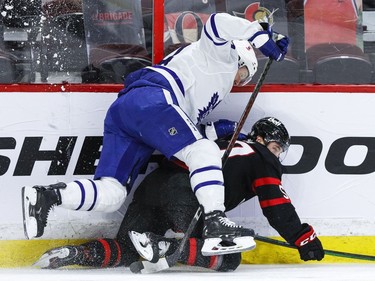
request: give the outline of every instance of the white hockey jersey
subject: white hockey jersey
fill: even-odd
[[[258,22],[251,22],[243,18],[235,17],[225,13],[217,13],[210,16],[205,25],[200,39],[184,48],[176,50],[164,59],[159,65],[150,67],[151,69],[160,73],[168,80],[172,87],[179,105],[195,124],[200,123],[229,93],[232,87],[238,68],[238,55],[236,50],[232,46],[231,40],[247,40],[253,36],[256,32],[263,30],[261,26]]]

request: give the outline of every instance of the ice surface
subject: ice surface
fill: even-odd
[[[151,274],[134,274],[130,272],[128,268],[102,269],[73,269],[45,270],[32,268],[12,269],[0,269],[0,280],[9,281],[114,281],[128,281],[133,280],[162,281],[174,280],[183,281],[201,280],[210,281],[212,280],[217,281],[239,280],[254,281],[294,281],[298,280],[315,281],[375,281],[375,264],[317,264],[305,263],[307,264],[279,265],[241,265],[236,271],[227,273],[220,273],[203,269],[187,267],[176,267],[163,272]]]

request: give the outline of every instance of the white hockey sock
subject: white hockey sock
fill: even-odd
[[[84,211],[91,211],[112,212],[118,210],[124,202],[127,194],[126,188],[113,178],[105,177],[98,180],[81,179],[68,183],[66,189],[60,189],[62,204],[58,206],[68,209]]]
[[[205,213],[209,213],[216,210],[225,211],[224,200],[224,186],[216,185],[210,185],[201,188],[197,190],[195,194],[200,204],[204,207],[204,211]]]
[[[186,147],[177,153],[175,156],[186,163],[189,168],[191,186],[199,202],[204,208],[205,213],[211,212],[215,210],[225,211],[224,200],[224,181],[221,169],[222,164],[220,151],[217,145],[213,142],[206,139],[201,139]]]

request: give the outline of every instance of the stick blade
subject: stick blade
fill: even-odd
[[[152,263],[148,261],[141,261],[133,262],[129,267],[129,268],[132,273],[139,274],[146,274],[158,272],[166,269],[171,268],[170,267],[166,259],[167,258],[160,258],[158,262],[154,263]]]

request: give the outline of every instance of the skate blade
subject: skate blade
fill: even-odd
[[[24,233],[26,238],[29,239],[35,238],[37,235],[37,222],[35,218],[34,217],[30,217],[29,212],[30,214],[30,208],[36,204],[37,196],[37,192],[34,188],[27,186],[26,186],[22,188],[22,203],[23,221]]]
[[[155,273],[166,269],[171,268],[170,267],[166,259],[167,258],[160,258],[157,263],[153,263],[146,261],[137,261],[132,263],[129,267],[129,268],[132,273],[141,274],[139,273],[146,274]]]
[[[235,238],[231,241],[235,244],[230,246],[225,246],[221,245],[222,239],[220,238],[209,238],[204,240],[204,243],[201,251],[203,256],[207,256],[220,255],[238,253],[251,250],[255,248],[256,244],[253,237],[249,236],[244,236],[246,237],[241,237]]]
[[[135,231],[129,231],[128,234],[135,248],[139,254],[140,255],[145,259],[149,261],[153,260],[153,251],[151,243],[148,243],[148,238],[144,235],[146,234],[139,233]]]
[[[50,262],[51,256],[46,253],[47,254],[43,254],[36,262],[32,264],[33,267],[44,268],[48,268],[50,264]]]
[[[44,269],[47,268],[51,268],[51,261],[57,259],[61,259],[66,258],[69,254],[69,250],[67,249],[61,248],[63,249],[53,250],[49,251],[43,254],[32,266]]]

